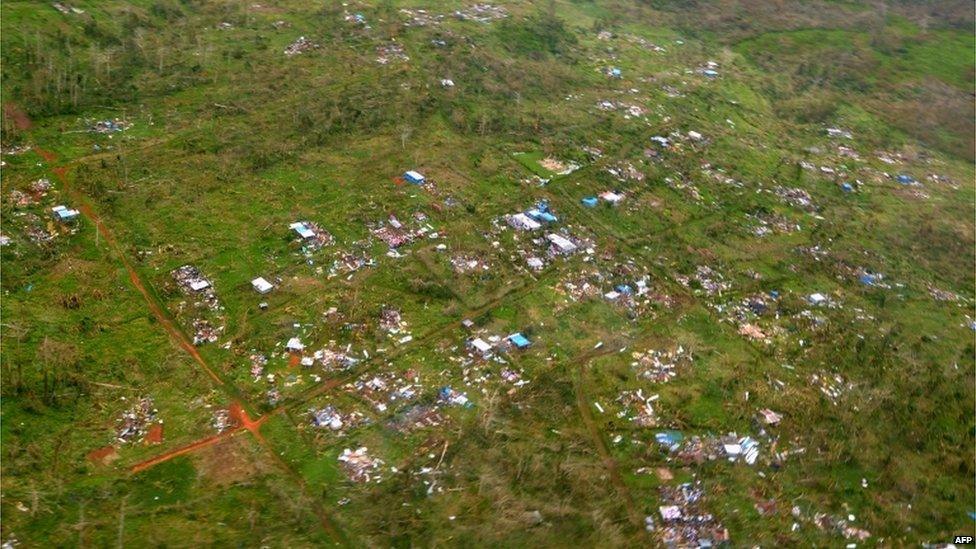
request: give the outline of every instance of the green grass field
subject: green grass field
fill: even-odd
[[[2,451],[1,541],[12,547],[115,546],[697,546],[704,539],[733,546],[903,546],[944,543],[974,532],[974,273],[974,45],[971,6],[817,1],[797,5],[563,0],[493,4],[394,2],[313,3],[296,0],[251,3],[150,0],[56,4],[11,0],[0,5],[2,88],[0,443]],[[513,229],[508,218],[543,202],[558,220],[533,230]],[[199,292],[180,285],[172,272],[191,264],[211,286]],[[328,233],[320,246],[300,238],[289,226],[303,220]],[[52,219],[57,204],[80,210],[73,222]],[[550,233],[572,239],[575,251],[557,254]],[[338,458],[363,446],[369,461],[348,463]],[[476,337],[494,348],[488,359],[468,343]],[[505,343],[516,332],[532,341],[527,350]],[[423,186],[403,181],[407,169],[426,175]],[[256,276],[275,285],[266,295],[251,288]],[[105,120],[121,122],[125,130],[92,131]],[[292,56],[284,52],[301,37],[310,45]],[[674,430],[683,438],[671,448],[659,441]],[[316,425],[317,412],[340,422]]]

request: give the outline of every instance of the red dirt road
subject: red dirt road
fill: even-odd
[[[194,442],[188,445],[174,449],[134,465],[129,469],[133,473],[137,473],[169,460],[178,456],[187,454],[201,448],[215,444],[223,439],[234,435],[242,431],[242,427],[238,427]]]
[[[118,257],[125,268],[134,287],[140,292],[156,319],[165,330],[194,360],[217,385],[224,385],[223,381],[216,374],[199,353],[197,349],[175,325],[156,300],[148,291],[140,276],[128,260],[119,246],[113,235],[83,196],[71,187],[66,176],[67,168],[60,166],[51,169],[66,192],[76,201],[79,211],[94,224],[100,235],[109,245]],[[49,162],[53,161],[57,156],[52,153],[36,147],[37,152]]]

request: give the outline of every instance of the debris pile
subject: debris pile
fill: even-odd
[[[658,383],[668,382],[676,376],[678,368],[689,366],[692,362],[692,354],[679,345],[675,350],[649,350],[645,352],[635,352],[631,354],[635,360],[630,365],[636,370],[638,378]]]
[[[421,27],[435,25],[444,19],[444,14],[434,14],[422,9],[414,9],[402,8],[398,11],[407,17],[408,19],[404,26],[410,26]]]
[[[755,221],[755,225],[751,229],[752,234],[761,238],[769,235],[786,234],[790,234],[801,230],[801,226],[778,214],[767,214],[761,213],[756,215],[747,215],[747,217]]]
[[[781,198],[784,202],[792,206],[808,211],[813,211],[817,209],[810,194],[806,190],[798,188],[790,188],[778,186],[773,189],[774,194]]]
[[[731,288],[731,283],[724,280],[722,275],[705,264],[697,267],[693,276],[677,275],[675,277],[678,282],[686,287],[693,288],[696,293],[703,292],[709,296],[718,294]]]
[[[455,274],[467,274],[475,272],[485,272],[490,271],[490,267],[489,263],[480,257],[464,254],[456,254],[450,258],[450,263]]]
[[[254,381],[258,381],[264,374],[264,369],[268,362],[267,356],[260,354],[251,354],[249,358],[251,362],[250,372]]]
[[[345,428],[351,428],[366,422],[367,418],[360,412],[354,411],[344,414],[331,405],[318,409],[309,409],[309,413],[311,417],[311,424],[318,428],[327,428],[333,431],[340,431]]]
[[[334,242],[333,236],[326,230],[314,222],[308,221],[297,221],[289,226],[298,236],[302,244],[303,251],[307,254],[312,251],[317,250]]]
[[[549,171],[561,175],[567,175],[575,171],[581,167],[577,164],[572,162],[563,162],[552,157],[547,157],[539,161],[540,166]]]
[[[645,397],[641,388],[637,390],[622,391],[616,400],[624,407],[617,415],[618,417],[630,420],[640,427],[654,427],[658,424],[658,419],[653,408],[652,403],[658,399],[659,395],[653,395]]]
[[[210,280],[203,276],[199,269],[191,265],[187,264],[174,270],[172,274],[177,283],[186,294],[200,297],[201,300],[197,302],[197,306],[204,306],[212,310],[218,310],[220,306],[219,302]]]
[[[369,457],[366,447],[361,447],[353,451],[346,448],[338,458],[338,460],[349,478],[354,482],[366,483],[371,482],[379,482],[383,479],[377,472],[378,468],[383,465],[383,461],[377,458],[373,458]]]
[[[192,321],[193,335],[193,341],[194,345],[200,345],[206,343],[212,343],[216,342],[224,328],[215,326],[208,320],[199,318]]]
[[[117,118],[113,119],[108,119],[94,122],[90,127],[90,131],[98,133],[106,134],[120,132],[128,129],[132,127],[133,123]]]
[[[453,13],[456,18],[463,21],[473,21],[485,24],[493,22],[508,17],[508,13],[505,8],[487,3],[477,3],[469,7],[461,10],[457,10]]]
[[[377,46],[377,53],[376,62],[382,65],[386,65],[393,61],[400,62],[408,62],[410,58],[406,53],[404,49],[400,44],[391,41],[390,43]]]
[[[621,162],[614,165],[611,165],[605,168],[606,172],[612,176],[618,181],[623,183],[630,182],[642,182],[645,178],[645,174],[636,167],[631,162]]]
[[[232,419],[229,410],[225,408],[221,408],[214,411],[212,414],[211,426],[215,429],[217,433],[221,433],[235,426],[235,423]]]
[[[294,56],[317,48],[320,46],[305,37],[306,36],[301,36],[284,49],[284,54],[288,56]]]
[[[142,441],[152,425],[158,423],[162,423],[157,417],[158,412],[151,397],[144,397],[139,400],[116,420],[116,438],[118,442],[129,443]]]
[[[794,506],[791,511],[792,516],[798,521],[811,523],[817,527],[820,531],[826,531],[841,535],[848,539],[854,539],[860,541],[864,541],[871,537],[871,533],[864,529],[850,525],[857,519],[854,515],[849,515],[845,518],[838,517],[829,515],[825,513],[815,513],[811,515],[803,512],[799,506]],[[794,523],[794,530],[799,526]]]
[[[705,512],[701,501],[705,494],[699,480],[694,483],[685,483],[678,486],[663,486],[659,488],[659,495],[662,505],[658,508],[662,519],[661,536],[663,542],[669,547],[712,547],[729,541],[728,531],[715,518],[712,514]],[[649,529],[653,526],[653,522],[646,521]]]
[[[809,381],[812,386],[817,387],[830,402],[836,405],[843,394],[854,387],[853,383],[848,382],[839,374],[830,374],[823,372],[818,373],[814,373],[809,376]]]
[[[435,427],[440,425],[444,422],[445,418],[436,407],[424,405],[412,405],[389,421],[389,427],[399,432],[404,433],[427,427]]]
[[[402,379],[393,372],[387,372],[378,374],[366,374],[345,385],[343,389],[357,394],[363,399],[369,402],[378,412],[385,412],[389,407],[413,400],[417,397],[422,389],[415,376],[405,376],[411,379]]]
[[[439,402],[445,405],[452,405],[466,407],[470,407],[473,405],[469,400],[466,394],[456,390],[449,386],[441,388],[438,394],[438,398]]]

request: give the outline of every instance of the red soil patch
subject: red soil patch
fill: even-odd
[[[34,151],[46,161],[50,163],[55,161],[57,157],[55,153],[39,148],[35,147]],[[62,178],[64,174],[64,168],[54,168],[55,174]],[[61,170],[60,172],[57,170]]]
[[[163,424],[156,424],[151,426],[145,438],[145,444],[158,444],[162,443],[163,439]]]
[[[402,186],[406,183],[404,179],[403,178],[398,176],[392,179],[393,183],[398,186]]]
[[[289,367],[295,368],[299,365],[302,358],[300,354],[296,353],[291,353],[289,357]]]
[[[87,454],[87,459],[95,464],[106,465],[119,458],[116,448],[110,445],[92,451]]]
[[[6,118],[12,119],[15,127],[19,130],[26,130],[32,128],[32,123],[28,115],[14,103],[9,102],[3,105],[3,113]]]
[[[247,446],[241,438],[226,438],[211,446],[202,449],[193,456],[198,471],[216,485],[226,485],[247,480],[252,477],[258,472],[259,464],[253,460]]]

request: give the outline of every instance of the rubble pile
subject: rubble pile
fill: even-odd
[[[198,318],[192,321],[193,335],[193,341],[194,345],[200,345],[206,343],[215,343],[223,331],[223,326],[214,326],[209,320]]]
[[[604,170],[621,183],[632,182],[641,183],[645,178],[645,174],[631,163],[629,162],[621,162],[608,166]]]
[[[382,308],[380,313],[379,326],[382,330],[392,333],[398,333],[406,327],[405,321],[403,321],[401,311],[396,308],[387,306]]]
[[[633,361],[630,365],[636,370],[638,378],[658,383],[665,383],[676,377],[678,369],[689,366],[692,362],[692,354],[679,345],[675,350],[650,350],[643,352],[632,352]]]
[[[353,357],[348,354],[349,348],[344,352],[325,348],[317,351],[311,357],[313,361],[317,361],[327,372],[348,370],[356,365],[360,360]]]
[[[307,254],[332,244],[334,242],[334,238],[331,233],[316,223],[311,221],[303,220],[292,224],[291,227],[297,232],[301,230],[299,234],[302,245],[302,250]]]
[[[402,8],[398,11],[407,17],[408,19],[404,26],[410,26],[419,27],[430,26],[438,24],[443,20],[444,16],[443,14],[435,14],[423,9],[414,9]]]
[[[212,415],[211,424],[217,433],[221,433],[235,426],[235,422],[232,420],[228,409],[222,408],[213,411]]]
[[[250,372],[254,381],[258,381],[263,376],[265,368],[268,362],[267,356],[260,354],[252,354],[248,357],[251,363]]]
[[[305,37],[306,36],[301,36],[285,48],[284,53],[287,56],[292,56],[316,49],[320,46]]]
[[[400,44],[391,41],[390,43],[377,46],[376,50],[377,52],[376,62],[382,65],[388,64],[392,62],[408,62],[410,58],[406,53],[404,49]]]
[[[731,283],[724,280],[723,276],[718,272],[706,265],[701,265],[696,268],[695,274],[690,277],[683,275],[676,275],[675,279],[685,287],[694,288],[696,293],[703,292],[709,296],[718,294],[731,288]]]
[[[414,400],[420,393],[423,388],[417,381],[416,375],[411,376],[409,380],[401,378],[392,371],[378,374],[366,374],[345,385],[344,389],[349,392],[354,392],[361,398],[367,401],[379,412],[384,412],[390,407]]]
[[[658,399],[658,395],[653,395],[645,397],[642,389],[622,391],[616,400],[623,406],[623,410],[618,413],[616,417],[627,419],[633,422],[638,426],[647,428],[654,427],[658,424],[658,418],[654,411],[652,403]]]
[[[199,307],[205,307],[211,310],[217,310],[221,307],[210,280],[203,276],[199,269],[191,265],[185,265],[174,270],[172,274],[177,283],[186,294],[199,297],[200,299],[195,305]]]
[[[488,262],[479,257],[465,254],[455,254],[450,258],[450,262],[453,271],[457,274],[467,274],[475,272],[485,272],[490,271],[490,266]]]
[[[118,118],[113,119],[108,119],[94,122],[90,127],[91,132],[106,134],[120,132],[131,128],[133,125],[132,123]]]
[[[713,515],[705,511],[702,500],[705,494],[700,481],[692,483],[685,483],[678,486],[663,486],[659,488],[659,497],[662,504],[659,508],[662,523],[660,531],[661,539],[667,547],[709,547],[729,542],[729,532],[717,521]],[[649,529],[653,528],[653,520],[646,521]]]
[[[158,412],[151,397],[142,397],[116,420],[116,441],[123,443],[141,442],[153,424],[162,422],[157,417]]]
[[[382,466],[384,462],[377,458],[370,458],[366,447],[360,447],[354,451],[347,448],[343,450],[342,454],[337,458],[350,480],[360,483],[379,482],[383,479],[378,473],[378,469]]]
[[[781,198],[784,202],[792,206],[808,211],[815,211],[817,208],[811,196],[806,190],[798,188],[789,188],[778,186],[773,189],[774,194]]]
[[[340,431],[347,428],[352,428],[367,422],[368,420],[362,412],[354,411],[344,414],[331,405],[318,409],[309,409],[310,421],[314,427],[324,429],[326,428],[333,431]]]
[[[841,397],[848,391],[854,388],[853,383],[848,382],[839,374],[829,374],[824,371],[819,373],[814,373],[809,376],[809,383],[820,390],[828,401],[836,405]]]
[[[853,540],[864,541],[871,537],[871,533],[864,529],[856,527],[851,524],[857,518],[853,515],[849,515],[845,518],[838,517],[819,512],[811,514],[804,513],[799,506],[793,506],[791,510],[791,515],[799,522],[811,523],[820,530],[834,533]],[[799,525],[794,522],[794,530]]]
[[[469,7],[461,10],[457,10],[453,12],[454,17],[463,21],[473,21],[485,24],[506,18],[509,14],[505,8],[487,3],[477,3]]]
[[[581,167],[577,164],[572,162],[563,162],[552,157],[547,157],[539,161],[539,164],[545,169],[560,175],[567,175],[575,171]]]
[[[751,229],[752,234],[761,238],[769,235],[790,234],[801,230],[801,226],[780,215],[776,214],[761,213],[759,214],[746,216],[755,222]]]
[[[389,421],[389,427],[401,433],[410,432],[422,428],[439,426],[445,421],[444,417],[436,407],[425,405],[412,405]]]
[[[442,404],[466,407],[470,407],[473,405],[469,400],[466,394],[449,387],[442,387],[438,393],[438,401]]]

